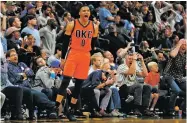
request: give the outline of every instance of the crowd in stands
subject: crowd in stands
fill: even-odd
[[[8,111],[12,112],[10,119],[21,120],[25,119],[22,112],[24,104],[28,110],[27,119],[33,120],[39,117],[45,110],[48,118],[62,118],[66,115],[74,87],[74,82],[73,78],[67,89],[67,100],[61,104],[58,110],[55,105],[56,97],[63,78],[63,70],[61,66],[64,64],[65,60],[61,57],[63,53],[63,40],[64,32],[68,23],[79,17],[79,7],[86,4],[90,9],[91,15],[90,20],[99,25],[99,34],[95,48],[91,55],[90,68],[87,79],[83,82],[82,87],[81,95],[76,106],[77,110],[73,113],[80,116],[85,109],[90,112],[92,117],[123,117],[127,114],[131,114],[139,116],[143,115],[152,117],[155,116],[155,107],[166,104],[164,111],[168,116],[176,116],[175,108],[177,105],[184,115],[186,115],[186,47],[187,38],[186,27],[187,18],[186,3],[178,1],[167,2],[163,1],[118,1],[112,2],[100,1],[71,2],[60,1],[56,2],[52,1],[34,1],[1,1],[1,25],[0,36],[1,40],[0,45],[1,73],[1,108],[1,118],[5,117]],[[168,97],[163,104],[158,100],[162,97]],[[37,115],[35,115],[36,106],[38,111]],[[178,103],[179,97],[182,101]],[[132,105],[129,110],[130,103]]]

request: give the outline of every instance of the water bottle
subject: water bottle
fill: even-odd
[[[178,113],[179,118],[182,118],[182,110],[179,110]]]
[[[51,71],[50,76],[51,79],[55,79],[56,75],[54,71]]]

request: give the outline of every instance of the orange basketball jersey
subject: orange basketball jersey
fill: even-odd
[[[73,22],[75,22],[74,25],[74,29],[71,36],[71,43],[70,48],[73,49],[79,50],[82,51],[89,52],[91,49],[91,42],[94,32],[94,27],[93,22],[89,20],[88,24],[85,26],[84,26],[80,23],[78,19],[77,19]]]

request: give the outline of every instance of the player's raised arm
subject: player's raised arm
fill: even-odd
[[[65,35],[71,36],[74,26],[74,21],[72,21],[68,23],[65,30]]]
[[[94,23],[94,31],[93,38],[97,37],[96,38],[98,37],[99,29],[99,24],[97,23],[99,23],[98,21],[95,25]]]

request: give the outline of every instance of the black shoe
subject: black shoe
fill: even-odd
[[[78,110],[77,109],[74,113],[75,117],[78,118],[86,118],[86,115],[82,114],[84,113]]]
[[[51,112],[49,115],[49,119],[57,119],[57,113],[55,112]]]
[[[95,111],[92,113],[91,113],[90,117],[93,118],[101,118],[102,116],[99,112]]]
[[[77,121],[76,117],[70,113],[69,114],[68,112],[67,117],[69,120],[70,121]]]
[[[142,115],[142,113],[137,109],[136,108],[133,114],[138,116],[139,117],[143,116]]]
[[[154,117],[155,116],[154,112],[152,112],[146,109],[145,111],[144,109],[144,114],[145,116],[149,116]]]
[[[59,117],[57,118],[61,119],[65,119],[67,117],[63,114],[61,114],[57,116]]]
[[[53,106],[50,110],[49,108],[48,115],[49,119],[57,119],[57,109],[55,105],[54,108]]]

